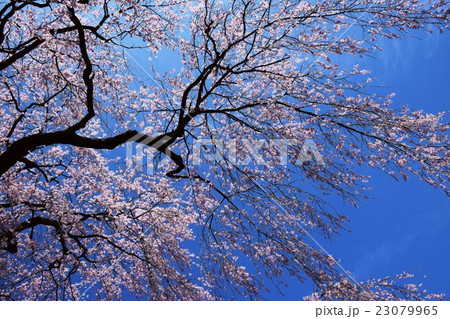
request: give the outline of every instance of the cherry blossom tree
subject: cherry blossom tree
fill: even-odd
[[[438,298],[420,291],[417,285],[397,283],[397,279],[408,280],[409,274],[360,283],[317,244],[338,234],[346,226],[347,218],[328,204],[330,196],[338,196],[354,204],[364,195],[368,178],[358,173],[361,164],[382,170],[398,179],[415,175],[448,194],[449,162],[448,124],[442,122],[443,114],[433,115],[403,107],[395,108],[391,96],[376,96],[366,70],[359,69],[358,59],[379,50],[379,38],[399,38],[413,28],[444,32],[449,22],[450,7],[446,1],[366,0],[343,1],[255,0],[194,1],[178,0],[3,0],[0,9],[0,181],[0,298],[7,300],[115,299],[188,300],[245,298],[260,299],[270,280],[281,292],[288,281],[312,281],[316,289],[308,299],[384,300]],[[139,156],[126,160],[123,146],[128,142],[144,148],[143,156],[159,155],[170,163],[148,175],[132,162],[142,160]],[[154,62],[145,78],[129,59],[129,53],[144,55]],[[198,165],[192,145],[208,140],[211,153]],[[320,161],[304,148],[305,141],[313,141]],[[351,56],[355,64],[349,67],[339,64],[340,56]],[[297,141],[274,148],[274,142]],[[165,73],[161,63],[173,63]]]

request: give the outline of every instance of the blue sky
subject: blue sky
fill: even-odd
[[[423,281],[425,287],[434,292],[444,292],[450,296],[450,272],[448,266],[450,262],[450,201],[442,190],[436,190],[416,178],[412,178],[405,182],[398,182],[387,176],[373,172],[372,185],[375,189],[372,193],[375,198],[362,204],[358,210],[347,208],[353,224],[351,226],[352,233],[343,235],[329,247],[359,279],[366,279],[371,276],[382,276],[397,273],[404,270],[427,276]],[[394,101],[396,106],[407,104],[414,109],[422,109],[430,113],[435,113],[450,110],[450,33],[429,35],[423,31],[412,34],[421,38],[410,37],[393,41],[384,41],[383,45],[384,51],[376,57],[380,60],[366,61],[364,66],[373,70],[372,74],[378,78],[381,85],[392,88],[397,95]]]
[[[389,176],[367,168],[365,172],[372,176],[371,183],[374,190],[369,193],[373,198],[360,203],[358,209],[338,202],[332,203],[335,208],[351,218],[350,233],[343,233],[333,241],[318,240],[347,269],[360,281],[392,275],[407,271],[427,278],[418,278],[430,292],[450,294],[450,201],[442,190],[436,189],[413,177],[406,182],[397,182]],[[372,76],[377,78],[376,84],[386,87],[386,92],[397,92],[393,107],[409,104],[412,109],[422,109],[429,113],[435,113],[450,110],[450,31],[443,34],[429,34],[425,32],[416,32],[407,37],[399,40],[386,40],[382,42],[383,51],[370,58],[365,58],[360,64],[362,68],[372,69]],[[311,292],[312,285],[307,283],[300,286],[296,284],[290,286],[283,298],[274,292],[268,299],[298,299]]]
[[[398,274],[404,271],[427,277],[419,279],[430,292],[450,294],[450,202],[442,190],[437,190],[414,177],[405,182],[397,182],[389,176],[369,169],[363,172],[372,176],[371,183],[374,190],[369,193],[373,198],[360,203],[357,209],[338,201],[331,203],[337,210],[350,217],[349,232],[343,233],[332,242],[317,238],[324,247],[361,281]],[[434,113],[450,110],[450,31],[443,34],[430,34],[423,31],[418,31],[398,40],[382,40],[383,51],[378,53],[372,58],[364,58],[360,63],[361,68],[373,70],[371,76],[378,78],[373,84],[384,86],[376,94],[396,92],[393,107],[397,107],[407,104],[413,109],[422,109],[430,113]],[[301,285],[293,282],[287,289],[284,296],[280,296],[276,289],[264,296],[268,299],[300,299],[304,296],[312,293],[313,285],[307,282]],[[156,62],[158,69],[175,68],[169,56],[164,55],[149,63],[145,55],[132,55],[144,68]],[[344,58],[352,66],[357,58]],[[148,76],[142,74],[143,79]]]

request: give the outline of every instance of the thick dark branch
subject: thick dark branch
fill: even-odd
[[[90,138],[77,135],[70,128],[63,131],[48,133],[40,133],[28,136],[14,142],[5,152],[0,155],[0,177],[30,152],[41,146],[46,146],[58,144],[65,144],[84,148],[101,149],[113,149],[122,144],[126,143],[127,141],[140,143],[156,149],[163,152],[173,160],[179,166],[172,172],[167,173],[168,175],[178,173],[185,167],[182,158],[178,155],[172,152],[168,147],[174,140],[171,136],[164,135],[154,138],[138,132],[134,130],[127,131],[112,137],[101,139]]]
[[[8,230],[0,233],[0,242],[1,244],[0,249],[7,251],[11,253],[17,253],[17,243],[15,239],[16,234],[21,232],[27,229],[35,227],[39,225],[52,226],[59,234],[61,231],[61,226],[58,221],[47,218],[40,216],[36,216],[29,219],[21,223],[16,227],[12,230]],[[68,248],[63,245],[63,249],[65,252]],[[65,241],[61,239],[63,244]]]
[[[93,68],[87,51],[87,47],[86,43],[85,34],[83,27],[80,21],[76,16],[73,8],[69,8],[70,17],[72,21],[75,25],[77,29],[78,33],[79,43],[80,52],[85,66],[82,77],[86,87],[86,100],[87,114],[77,123],[70,128],[72,130],[75,132],[80,129],[86,126],[89,120],[95,116],[94,106],[94,99],[93,95],[94,89],[92,71],[93,73]]]
[[[13,64],[16,61],[22,58],[43,43],[45,43],[43,39],[36,38],[32,43],[20,51],[12,55],[6,59],[0,62],[0,71],[1,71]]]

